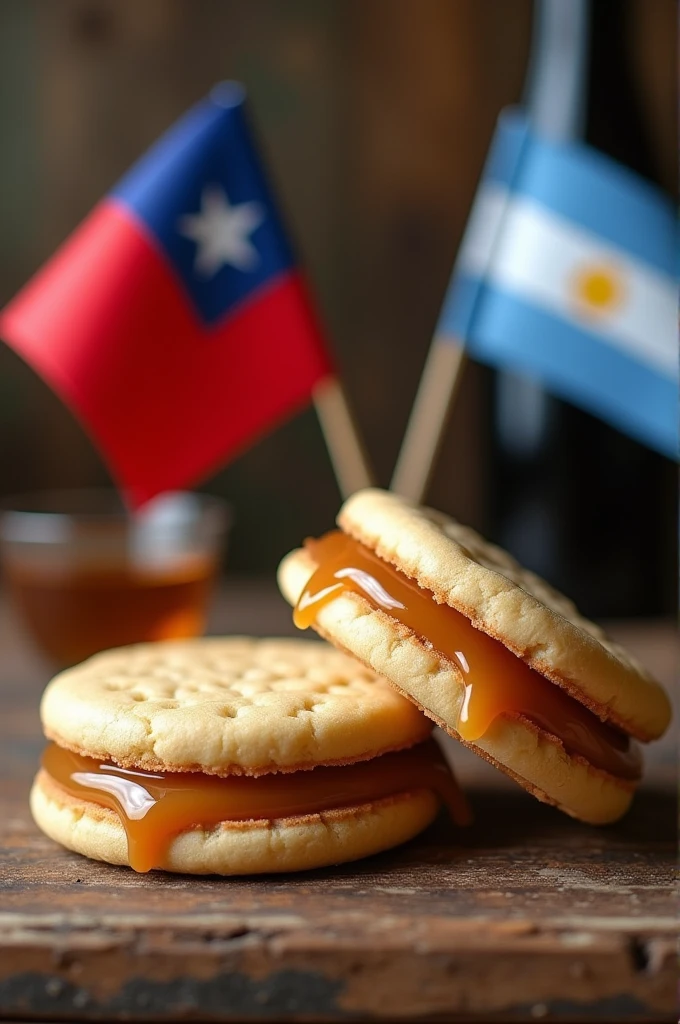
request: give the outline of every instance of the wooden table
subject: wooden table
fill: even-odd
[[[57,847],[34,828],[27,806],[27,793],[42,745],[36,706],[47,672],[0,607],[0,1020],[25,1020],[382,1020],[521,1021],[670,1021],[675,1020],[677,905],[672,881],[676,856],[675,756],[674,737],[649,748],[646,782],[627,818],[615,827],[594,830],[539,804],[478,759],[450,742],[458,774],[470,791],[477,822],[468,831],[456,831],[444,817],[418,839],[397,850],[353,865],[292,876],[233,880],[150,875],[90,862]],[[253,582],[225,593],[212,624],[218,631],[291,633],[290,613],[270,587]],[[672,625],[619,625],[615,631],[662,678],[670,682],[675,672],[676,646]]]

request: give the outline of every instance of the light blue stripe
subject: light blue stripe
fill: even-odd
[[[482,179],[512,189],[519,173],[527,146],[531,147],[532,136],[527,118],[518,110],[511,109],[502,112],[498,121],[483,173]]]
[[[545,141],[530,133],[526,117],[518,111],[510,110],[501,115],[485,170],[485,179],[506,187],[545,206],[549,209],[658,269],[675,277],[677,269],[678,236],[676,216],[673,205],[662,192],[626,168],[593,149],[579,144],[562,144]]]
[[[447,291],[435,334],[443,334],[451,338],[463,341],[471,336],[476,304],[485,288],[481,280],[458,272],[452,277]]]
[[[567,321],[520,300],[498,289],[484,287],[477,309],[472,336],[467,339],[471,356],[495,365],[525,373],[540,380],[555,393],[597,415],[644,443],[674,459],[678,457],[678,383],[635,360],[586,331],[580,330]],[[461,295],[470,294],[479,284],[461,276],[458,283]],[[440,322],[440,330],[446,334],[453,318]]]

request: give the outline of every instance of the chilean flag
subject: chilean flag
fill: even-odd
[[[0,331],[8,343],[45,379],[89,429],[130,503],[136,507],[160,492],[190,485],[242,450],[249,442],[309,401],[316,386],[334,373],[322,334],[275,206],[246,120],[244,90],[236,83],[223,83],[171,128],[113,190],[0,315]]]

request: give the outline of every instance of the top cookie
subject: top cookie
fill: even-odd
[[[326,644],[304,640],[235,638],[146,643],[102,653],[58,675],[47,687],[40,707],[45,734],[62,746],[82,754],[149,771],[199,771],[215,775],[268,773],[362,760],[406,747],[425,739],[433,726],[415,707],[372,672]]]
[[[662,687],[624,649],[607,638],[601,628],[580,615],[572,602],[514,560],[510,555],[444,514],[412,504],[390,492],[370,489],[353,494],[340,511],[338,522],[343,530],[429,591],[438,602],[450,605],[470,619],[474,626],[497,639],[538,672],[564,688],[598,714],[644,741],[661,735],[670,721],[670,704]]]

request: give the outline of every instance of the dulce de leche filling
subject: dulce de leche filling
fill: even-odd
[[[592,766],[624,780],[637,780],[641,774],[641,757],[638,745],[619,730],[605,723],[575,699],[525,664],[501,643],[475,627],[463,614],[448,606],[436,602],[433,595],[366,547],[341,531],[334,531],[317,540],[308,540],[305,545],[318,567],[301,595],[294,613],[294,621],[299,628],[306,628],[314,623],[321,608],[346,590],[360,595],[374,608],[384,612],[404,625],[460,670],[466,688],[458,722],[451,723],[465,741],[479,740],[498,716],[521,716],[561,742],[567,752],[582,757]]]
[[[51,743],[44,752],[41,765],[50,777],[71,796],[106,807],[116,812],[127,834],[129,863],[139,873],[164,866],[167,848],[174,837],[194,827],[210,828],[228,821],[271,820],[309,815],[346,807],[357,806],[402,793],[428,789],[437,794],[457,824],[469,824],[468,806],[450,769],[436,743],[430,740],[406,750],[384,754],[367,761],[341,766],[322,766],[309,770],[253,777],[239,776],[218,777],[199,773],[153,773],[123,768],[73,753]]]

